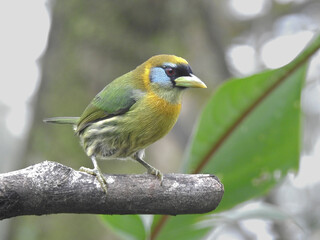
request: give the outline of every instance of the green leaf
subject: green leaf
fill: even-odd
[[[142,220],[140,216],[138,215],[102,215],[101,217],[106,224],[118,235],[122,237],[123,239],[128,240],[142,240],[146,239],[146,233],[144,225]]]
[[[157,237],[157,240],[164,240],[171,239],[180,240],[178,239],[185,240],[190,240],[199,239],[207,233],[211,226],[210,227],[206,226],[200,226],[196,223],[203,219],[203,215],[186,215],[174,216],[170,217],[162,229]],[[159,220],[164,216],[158,215],[155,217],[153,227],[155,227]]]
[[[225,188],[225,193],[219,208],[221,210],[229,209],[237,204],[254,197],[262,195],[275,184],[280,176],[285,176],[289,170],[298,168],[300,139],[300,95],[305,76],[305,67],[301,67],[282,82],[274,87],[283,71],[282,69],[261,73],[247,78],[231,80],[218,89],[204,110],[199,123],[191,149],[186,170],[191,170],[207,161],[202,171],[217,175],[223,183]]]

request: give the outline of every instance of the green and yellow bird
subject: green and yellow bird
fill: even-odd
[[[94,168],[92,169],[81,167],[80,170],[95,176],[100,183],[104,191],[107,192],[107,183],[98,166],[96,159],[126,159],[130,158],[139,162],[147,169],[148,173],[155,175],[162,181],[163,177],[160,171],[156,169],[143,160],[144,153],[144,149],[167,134],[172,128],[176,122],[181,108],[181,100],[182,94],[186,88],[206,88],[205,84],[193,74],[188,62],[183,58],[172,55],[158,55],[152,57],[132,71],[117,78],[110,83],[99,93],[94,98],[84,111],[81,117],[56,117],[43,120],[47,122],[63,124],[73,124],[74,128],[87,155],[91,158]]]

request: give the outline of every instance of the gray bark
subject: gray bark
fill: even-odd
[[[0,174],[0,219],[4,219],[16,216],[25,215],[38,215],[60,213],[81,213],[104,214],[170,214],[168,215],[203,213],[214,210],[220,202],[224,192],[223,186],[220,182],[217,177],[207,174],[164,174],[164,179],[161,185],[158,179],[153,176],[148,174],[132,175],[105,175],[108,185],[108,193],[103,192],[98,181],[91,175],[82,172],[76,171],[71,168],[55,162],[44,161],[44,162],[19,170],[7,173]]]

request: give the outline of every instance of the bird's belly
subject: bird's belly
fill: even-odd
[[[89,126],[81,133],[80,138],[80,142],[86,153],[89,157],[94,156],[101,160],[101,159],[124,158],[128,157],[134,153],[132,149],[130,137],[130,133],[122,130],[121,123],[121,116],[116,116],[111,118],[98,121],[93,123]]]

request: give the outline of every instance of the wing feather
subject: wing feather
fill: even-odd
[[[88,126],[92,123],[97,121],[126,113],[135,103],[138,99],[142,97],[142,90],[138,90],[127,81],[130,76],[127,74],[115,80],[108,85],[99,93],[95,97],[92,101],[87,107],[84,111],[79,120],[77,126],[76,133],[80,133]]]

